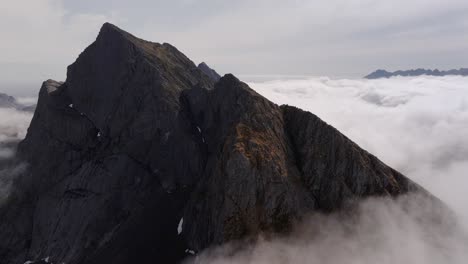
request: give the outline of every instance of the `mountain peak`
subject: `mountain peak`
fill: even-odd
[[[96,39],[96,43],[102,43],[104,48],[112,48],[118,45],[118,43],[131,43],[136,47],[145,50],[149,52],[156,47],[160,47],[161,44],[148,41],[141,39],[118,27],[110,23],[106,22],[102,26]]]
[[[112,36],[122,36],[127,38],[136,39],[138,39],[136,37],[124,30],[123,30],[115,25],[108,22],[107,22],[103,24],[101,28],[97,38],[104,38]]]
[[[203,62],[198,65],[198,67],[199,69],[214,81],[218,81],[221,77],[216,71],[211,68],[204,62]]]

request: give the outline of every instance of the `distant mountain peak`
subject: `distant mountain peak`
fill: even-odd
[[[419,69],[404,70],[400,70],[392,72],[387,71],[382,69],[377,70],[366,76],[364,78],[368,79],[391,78],[389,77],[402,76],[404,77],[409,76],[420,76],[424,75],[433,76],[444,76],[451,75],[468,76],[468,68],[453,69],[445,71],[441,71],[438,69],[433,70],[429,69],[417,68]]]
[[[348,210],[358,201],[373,196],[394,197],[415,191],[435,200],[430,194],[400,173],[389,167],[313,114],[293,107],[276,105],[230,74],[221,77],[204,62],[197,67],[192,61],[170,44],[160,44],[142,40],[106,22],[95,42],[88,46],[68,69],[66,82],[44,81],[39,94],[38,105],[25,138],[18,147],[18,156],[29,164],[27,171],[16,179],[15,192],[0,208],[0,257],[2,263],[11,264],[46,258],[48,263],[79,263],[83,264],[106,263],[120,264],[137,263],[179,263],[184,258],[212,246],[236,240],[290,231],[294,223],[312,213]]]
[[[21,111],[25,111],[32,112],[35,110],[35,105],[27,106],[20,103],[12,96],[8,95],[4,93],[0,93],[0,108],[9,108],[16,109]]]
[[[15,98],[6,94],[2,93],[0,93],[0,107],[5,108],[15,108],[19,105],[18,104]]]

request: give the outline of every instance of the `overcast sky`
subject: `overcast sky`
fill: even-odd
[[[168,42],[176,46],[196,63],[204,61],[222,73],[231,72],[242,77],[248,75],[304,75],[342,77],[360,77],[378,68],[394,70],[419,67],[447,69],[451,68],[468,67],[468,0],[394,0],[390,1],[370,0],[332,0],[326,1],[304,0],[241,0],[231,1],[209,0],[173,0],[169,1],[147,0],[137,1],[79,0],[0,0],[0,31],[2,36],[0,43],[0,90],[18,89],[32,85],[39,86],[42,81],[49,78],[64,80],[67,65],[71,64],[82,50],[94,40],[103,22],[108,21],[142,38],[157,42]]]

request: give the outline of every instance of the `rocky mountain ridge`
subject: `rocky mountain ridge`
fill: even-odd
[[[204,62],[201,62],[197,67],[204,73],[212,79],[212,80],[217,81],[220,79],[221,79],[221,77],[216,71],[212,69]]]
[[[38,104],[26,137],[19,147],[19,159],[29,163],[29,169],[15,181],[15,188],[0,208],[0,258],[5,264],[45,260],[52,263],[82,264],[107,263],[121,264],[134,263],[176,263],[211,246],[239,239],[254,238],[260,234],[284,233],[309,213],[318,212],[326,213],[350,208],[361,199],[372,196],[393,197],[411,192],[417,192],[437,200],[416,184],[398,172],[389,167],[313,114],[290,106],[279,106],[269,101],[229,73],[218,80],[207,74],[172,45],[149,42],[138,38],[106,22],[101,29],[97,38],[68,68],[66,81],[62,83],[51,80],[44,82],[40,90]]]
[[[35,108],[35,105],[24,105],[20,103],[12,96],[10,96],[4,93],[0,93],[0,108],[13,108],[22,111],[34,112]]]
[[[445,71],[441,71],[437,69],[433,70],[429,69],[425,69],[419,68],[420,69],[404,70],[400,70],[392,72],[389,72],[385,70],[380,69],[364,77],[364,78],[368,79],[391,78],[389,77],[402,76],[406,77],[411,76],[420,76],[424,75],[433,76],[446,76],[451,75],[468,76],[468,68],[453,69]]]

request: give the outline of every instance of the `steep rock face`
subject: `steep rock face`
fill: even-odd
[[[216,85],[214,90],[205,92],[207,99],[195,102],[190,106],[207,142],[208,158],[203,176],[192,195],[185,213],[184,232],[192,249],[200,250],[213,243],[219,243],[264,231],[282,231],[303,213],[313,209],[314,201],[308,196],[300,182],[300,175],[296,167],[290,142],[284,130],[282,114],[280,108],[255,92],[231,75],[226,75]]]
[[[216,83],[175,48],[167,44],[152,43],[137,38],[109,24],[105,24],[95,42],[89,46],[69,68],[66,82],[45,81],[40,91],[38,106],[25,139],[19,147],[20,157],[28,162],[29,170],[17,179],[15,189],[0,210],[0,257],[4,263],[22,263],[28,260],[48,259],[54,263],[146,263],[151,262],[176,263],[192,251],[199,251],[211,245],[264,233],[289,231],[293,223],[310,212],[335,210],[346,207],[360,198],[372,195],[393,196],[412,191],[424,191],[402,175],[388,167],[312,114],[287,106],[279,107],[258,94],[232,75],[226,75]]]
[[[301,172],[303,182],[311,195],[316,198],[317,207],[328,212],[354,202],[361,197],[387,195],[394,196],[412,191],[417,191],[418,187],[401,174],[384,164],[373,155],[362,149],[335,129],[314,115],[291,106],[282,106],[285,122],[285,126],[293,145],[297,159],[298,167]]]

